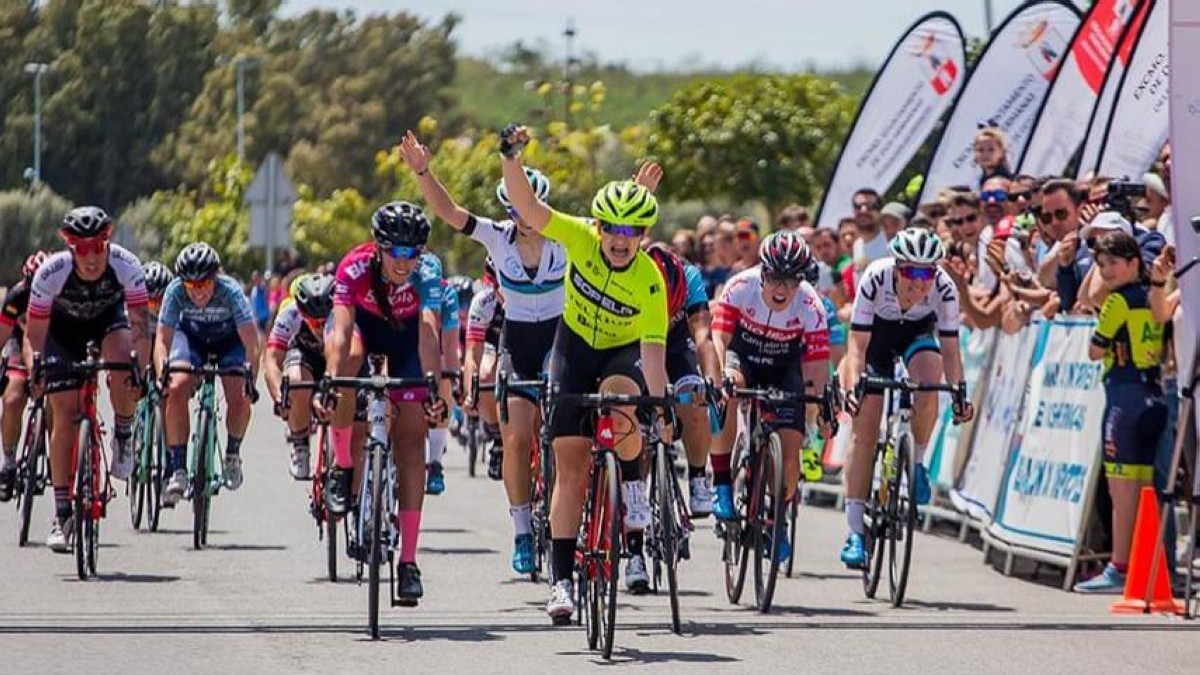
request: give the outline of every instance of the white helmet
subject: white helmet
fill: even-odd
[[[550,184],[547,178],[538,170],[528,167],[524,167],[524,171],[526,176],[529,181],[535,195],[539,201],[547,202],[550,192]],[[496,195],[501,204],[506,208],[512,207],[503,180],[501,180],[496,189]]]
[[[890,243],[890,249],[894,257],[899,261],[920,265],[934,265],[943,258],[944,254],[940,239],[933,233],[923,228],[908,228],[897,233]]]

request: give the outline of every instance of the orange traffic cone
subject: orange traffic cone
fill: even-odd
[[[1168,563],[1159,537],[1159,519],[1157,498],[1153,486],[1144,486],[1141,491],[1123,598],[1111,604],[1110,611],[1114,613],[1165,613],[1184,614],[1183,604],[1173,599],[1166,567]],[[1152,580],[1149,579],[1156,546],[1160,562]],[[1153,595],[1147,595],[1151,582],[1153,586]]]

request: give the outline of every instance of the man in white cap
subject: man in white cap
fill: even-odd
[[[1168,241],[1173,241],[1173,236],[1171,232],[1170,199],[1168,188],[1163,178],[1154,173],[1146,173],[1143,177],[1143,182],[1146,187],[1146,195],[1139,204],[1140,207],[1144,202],[1145,211],[1138,213],[1141,225],[1161,232]]]
[[[912,211],[905,205],[899,202],[889,202],[881,209],[880,213],[879,222],[883,231],[887,241],[889,241],[901,230],[906,228]]]

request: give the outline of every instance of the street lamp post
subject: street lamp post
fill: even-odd
[[[237,124],[237,154],[239,161],[245,161],[245,138],[244,123],[245,101],[245,67],[256,65],[262,60],[258,57],[250,57],[239,54],[234,60],[236,72]]]
[[[25,64],[24,71],[34,76],[34,153],[32,171],[27,174],[32,184],[36,185],[40,183],[41,153],[41,83],[43,75],[52,68],[48,63],[32,62]]]

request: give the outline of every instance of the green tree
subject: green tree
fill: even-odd
[[[53,250],[59,248],[58,226],[62,218],[73,206],[66,200],[43,185],[33,190],[15,190],[0,192],[0,271],[0,283],[10,284],[14,282],[27,255],[37,249]]]
[[[663,165],[667,178],[661,190],[664,197],[680,199],[705,199],[724,196],[736,202],[761,201],[773,215],[790,202],[812,203],[825,182],[852,117],[853,101],[834,84],[813,75],[741,75],[696,83],[677,90],[669,102],[653,111],[643,151]]]

